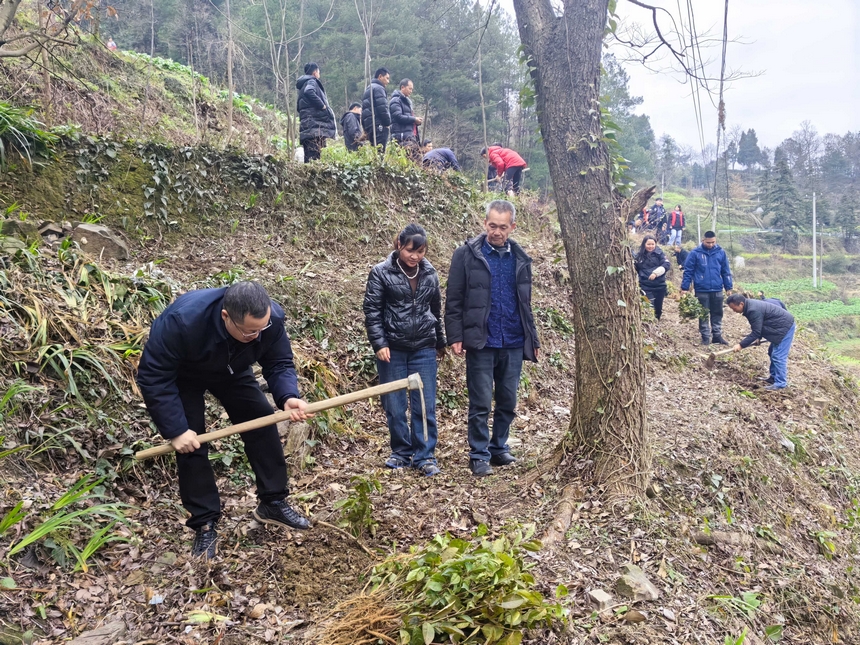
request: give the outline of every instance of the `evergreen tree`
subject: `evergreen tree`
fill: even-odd
[[[841,230],[846,251],[852,252],[854,250],[855,240],[858,236],[858,226],[860,226],[860,218],[858,218],[858,213],[857,200],[858,196],[856,191],[852,190],[843,194],[840,200],[834,217],[835,223]]]
[[[631,96],[629,90],[629,76],[612,53],[603,56],[601,82],[602,104],[609,112],[612,119],[619,127],[621,131],[617,138],[622,156],[628,161],[629,169],[628,173],[631,177],[642,180],[653,176],[654,167],[651,155],[655,139],[648,115],[635,115],[632,110],[643,102],[643,98]]]
[[[753,128],[741,134],[737,152],[737,162],[748,169],[757,164],[761,164],[763,160],[763,156],[758,144],[756,132]]]
[[[800,219],[802,211],[800,196],[796,187],[786,159],[780,156],[772,171],[765,169],[760,182],[760,187],[762,191],[762,207],[766,214],[772,215],[771,224],[782,230],[782,242],[784,251],[796,251],[798,244],[798,233],[801,227]]]

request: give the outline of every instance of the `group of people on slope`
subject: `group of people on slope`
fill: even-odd
[[[469,407],[468,416],[469,468],[475,476],[491,475],[494,467],[516,463],[507,442],[517,403],[517,392],[523,360],[537,361],[540,346],[531,305],[531,258],[509,237],[516,228],[516,209],[510,201],[496,200],[488,204],[482,233],[468,240],[454,252],[448,276],[444,316],[439,275],[426,257],[429,246],[425,229],[414,223],[396,235],[393,252],[369,272],[363,305],[367,334],[375,354],[381,384],[418,373],[422,376],[428,440],[424,439],[420,391],[383,394],[382,403],[388,423],[391,452],[384,465],[393,469],[412,467],[426,477],[440,473],[435,454],[437,440],[436,401],[437,362],[450,346],[456,356],[465,356]],[[286,332],[284,311],[257,282],[240,282],[226,288],[191,291],[178,297],[154,321],[138,367],[137,382],[156,428],[176,450],[180,499],[189,516],[185,524],[195,532],[192,555],[214,557],[222,506],[207,444],[197,439],[205,430],[206,391],[220,401],[233,425],[269,415],[273,409],[254,376],[252,365],[258,362],[277,408],[290,412],[291,421],[308,419],[307,404],[300,396],[291,346]],[[287,503],[288,487],[286,461],[277,428],[274,424],[240,434],[250,466],[255,474],[259,504],[252,514],[260,522],[302,530],[310,528],[310,521]],[[493,410],[492,431],[488,422]]]
[[[779,299],[752,299],[740,294],[732,294],[733,281],[727,254],[717,243],[716,234],[707,230],[700,245],[688,252],[676,246],[675,256],[682,272],[681,295],[685,295],[693,287],[697,299],[708,314],[698,321],[702,347],[712,344],[730,345],[723,335],[723,315],[724,293],[729,296],[726,302],[729,308],[747,318],[751,327],[751,333],[733,348],[736,352],[767,339],[771,344],[768,352],[770,359],[769,375],[761,378],[768,383],[766,389],[779,390],[787,387],[787,361],[795,330],[794,318]],[[663,302],[667,291],[666,274],[671,265],[653,235],[646,234],[634,259],[640,288],[652,305],[657,319],[661,319]]]
[[[390,71],[383,67],[376,70],[373,80],[365,89],[361,102],[352,102],[340,120],[345,145],[348,150],[355,151],[365,143],[385,149],[391,138],[404,147],[411,158],[427,167],[440,171],[462,169],[455,154],[449,147],[436,148],[430,139],[419,141],[419,129],[424,119],[415,115],[411,98],[415,85],[410,78],[402,78],[397,89],[388,97],[386,88],[391,79]],[[305,65],[304,74],[295,82],[298,91],[297,110],[300,121],[299,139],[304,152],[304,162],[319,159],[327,140],[337,136],[334,113],[329,104],[320,76],[320,67],[312,62]],[[497,143],[481,150],[481,157],[488,159],[495,180],[508,191],[518,195],[522,182],[522,174],[528,164],[517,153]]]
[[[682,245],[683,231],[686,225],[685,215],[680,204],[669,213],[665,210],[662,197],[658,197],[650,208],[644,207],[639,217],[629,223],[631,232],[653,234],[660,244],[667,244],[671,246]]]

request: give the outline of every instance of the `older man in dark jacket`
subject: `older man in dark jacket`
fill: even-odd
[[[750,299],[741,294],[733,294],[726,301],[731,309],[747,318],[752,331],[734,347],[734,351],[739,351],[763,339],[770,341],[770,374],[774,381],[764,389],[771,390],[780,390],[787,387],[787,361],[796,328],[794,317],[782,306],[780,301],[774,301]]]
[[[389,127],[391,123],[391,119],[387,97],[386,86],[390,81],[390,72],[385,68],[379,68],[375,73],[374,78],[365,90],[362,99],[361,123],[368,139],[373,146],[381,146],[385,149],[389,136]]]
[[[491,465],[504,466],[516,462],[507,445],[510,426],[515,416],[517,393],[523,359],[536,361],[540,345],[531,308],[531,259],[519,245],[508,237],[516,228],[514,204],[504,200],[495,200],[488,205],[484,223],[485,233],[467,241],[454,252],[448,277],[445,322],[448,341],[456,355],[466,353],[467,387],[469,396],[468,439],[470,446],[470,469],[475,476],[492,475]],[[488,426],[489,414],[495,397],[492,438]]]
[[[411,150],[418,152],[418,128],[422,123],[422,118],[414,116],[413,105],[410,97],[414,90],[413,80],[407,78],[400,81],[399,89],[394,91],[389,104],[391,120],[391,132],[392,138]]]
[[[304,150],[304,163],[321,158],[321,148],[325,147],[327,138],[335,138],[337,134],[334,114],[329,105],[326,94],[320,79],[320,69],[316,63],[311,62],[305,65],[304,74],[296,81],[296,87],[298,91],[297,110],[300,121],[300,130],[299,134],[300,142]]]
[[[239,282],[227,288],[192,291],[181,296],[154,321],[140,361],[137,378],[147,409],[160,433],[176,450],[180,498],[190,516],[185,524],[196,531],[192,554],[213,558],[221,509],[218,489],[208,453],[208,443],[201,444],[196,437],[206,431],[205,394],[207,390],[222,403],[232,423],[236,424],[272,414],[272,407],[260,388],[251,368],[258,361],[277,407],[291,412],[293,421],[306,418],[306,404],[299,396],[292,351],[284,326],[284,312],[257,282]],[[310,523],[286,502],[288,481],[283,449],[276,426],[270,425],[241,434],[249,463],[255,474],[259,504],[253,515],[261,522],[301,529],[309,529]]]

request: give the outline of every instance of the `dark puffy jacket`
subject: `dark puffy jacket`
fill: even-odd
[[[681,289],[685,291],[689,289],[691,282],[695,285],[696,293],[720,292],[724,289],[729,290],[733,288],[733,282],[728,260],[725,252],[720,246],[715,244],[711,249],[707,249],[701,244],[690,252],[685,263]]]
[[[424,155],[423,160],[423,165],[440,170],[452,169],[459,172],[461,168],[455,155],[451,149],[447,148],[435,148]]]
[[[446,292],[445,325],[449,345],[460,341],[465,349],[484,349],[489,331],[487,323],[491,306],[491,275],[489,265],[481,250],[487,234],[482,234],[468,240],[456,249],[452,257]],[[509,240],[510,248],[516,259],[516,286],[519,311],[525,337],[524,359],[537,361],[535,350],[540,347],[531,305],[532,260],[516,242]]]
[[[385,87],[379,79],[373,79],[371,83],[365,90],[362,99],[362,105],[361,122],[364,130],[372,141],[373,119],[375,115],[375,121],[378,129],[387,127],[391,125],[391,121],[388,102]],[[373,113],[371,110],[371,100],[373,105]]]
[[[429,348],[443,349],[446,345],[441,316],[441,294],[438,274],[430,262],[424,259],[419,263],[417,286],[414,295],[409,281],[396,263],[397,252],[393,252],[386,260],[373,267],[368,278],[363,308],[365,315],[365,324],[369,340],[375,352],[384,347],[406,351],[413,351]]]
[[[323,86],[320,80],[311,75],[303,75],[296,81],[296,87],[298,91],[297,110],[300,121],[300,128],[299,137],[301,141],[313,138],[335,138],[337,133],[334,114],[329,106]]]
[[[670,268],[670,264],[668,259],[660,247],[655,247],[653,252],[643,251],[637,254],[634,260],[634,265],[638,275],[639,283],[641,288],[650,290],[665,288],[666,280],[666,273],[657,276],[655,280],[650,280],[649,277],[657,268],[662,267],[667,272]]]
[[[342,116],[341,120],[342,130],[344,138],[344,142],[348,150],[355,151],[359,148],[358,141],[363,134],[359,115],[349,111]]]
[[[249,343],[238,342],[228,334],[221,314],[225,288],[197,290],[181,295],[154,320],[138,368],[137,381],[149,412],[161,435],[168,440],[188,431],[189,427],[179,393],[177,381],[186,379],[197,382],[228,381],[235,375],[248,371],[253,363],[259,363],[277,406],[281,410],[288,398],[299,398],[292,349],[284,327],[284,312],[275,302],[271,304],[271,325]]]
[[[795,323],[794,317],[786,310],[771,302],[747,298],[744,305],[743,316],[747,318],[751,328],[750,334],[740,341],[741,348],[745,348],[762,338],[778,345]]]
[[[418,133],[416,123],[417,117],[414,116],[413,106],[410,98],[403,95],[399,89],[393,92],[389,105],[391,122],[391,131],[392,137],[398,140],[402,140],[411,137],[417,137]]]
[[[653,204],[649,212],[647,221],[649,226],[653,228],[658,228],[665,224],[667,218],[667,214],[664,207],[657,204]]]
[[[673,254],[678,264],[680,271],[683,272],[685,268],[685,263],[689,255],[688,251],[682,248],[679,251],[673,252]]]

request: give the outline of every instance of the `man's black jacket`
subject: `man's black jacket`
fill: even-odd
[[[300,128],[299,137],[301,141],[314,138],[332,138],[336,137],[335,117],[329,106],[323,86],[320,80],[311,75],[302,75],[295,84],[298,91],[297,110],[300,121]]]
[[[424,258],[418,265],[417,286],[414,295],[409,281],[396,263],[396,250],[384,261],[373,267],[368,278],[363,308],[365,315],[365,324],[369,340],[374,351],[387,347],[404,351],[413,351],[429,348],[443,349],[446,345],[441,316],[441,294],[438,275],[434,267]],[[408,274],[413,275],[414,268]]]
[[[454,251],[446,291],[445,324],[449,345],[461,341],[465,350],[483,349],[486,345],[491,304],[491,276],[490,269],[481,249],[486,237],[485,233],[468,240]],[[525,336],[524,359],[537,361],[535,352],[540,346],[531,306],[532,260],[516,242],[507,240],[516,261],[516,286],[519,311]]]
[[[362,129],[359,115],[348,110],[341,118],[341,122],[345,145],[348,150],[355,151],[359,148],[358,140],[362,135]]]
[[[740,341],[741,348],[746,348],[758,340],[763,338],[774,344],[779,344],[795,323],[794,317],[786,310],[770,302],[747,298],[744,305],[743,316],[747,318],[751,328],[750,334]]]
[[[271,304],[271,325],[249,343],[240,342],[229,336],[221,315],[225,288],[197,290],[181,295],[159,315],[153,323],[138,368],[137,381],[148,410],[160,433],[166,439],[177,437],[189,429],[179,392],[179,381],[194,381],[200,383],[227,381],[248,370],[253,363],[259,363],[277,406],[281,410],[288,398],[299,398],[293,355],[284,326],[284,311],[275,302]]]
[[[417,136],[415,129],[415,124],[417,119],[414,115],[413,107],[411,99],[402,94],[400,90],[395,90],[392,95],[389,106],[390,110],[391,126],[391,131],[392,137],[398,140]]]
[[[362,99],[362,109],[361,120],[363,128],[372,143],[373,121],[374,117],[377,128],[391,126],[391,121],[386,90],[382,82],[377,79],[373,79],[364,92]],[[373,106],[373,113],[371,109],[371,101]]]

